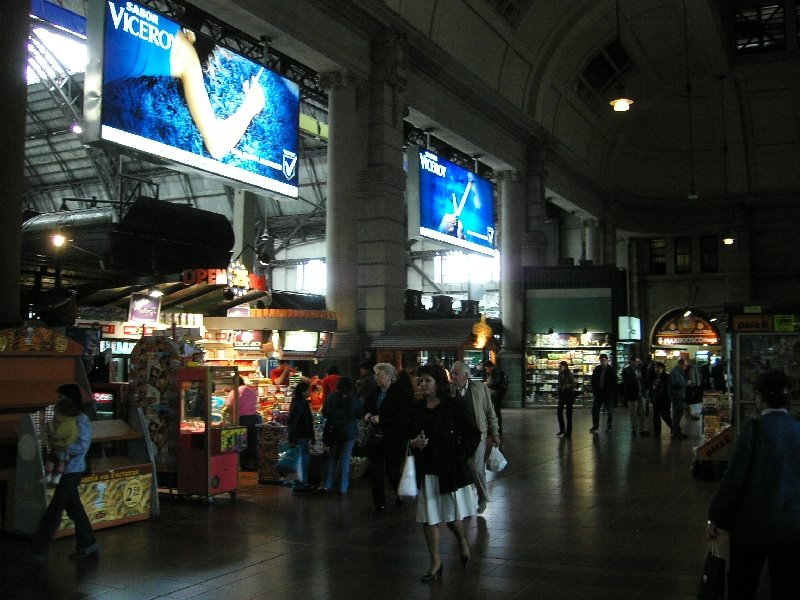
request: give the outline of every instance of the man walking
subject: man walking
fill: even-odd
[[[614,397],[616,389],[616,375],[613,368],[609,364],[607,355],[603,353],[599,355],[600,364],[594,368],[591,378],[591,385],[593,394],[592,413],[592,420],[593,424],[589,433],[594,433],[599,428],[600,413],[601,407],[605,405],[607,416],[607,424],[606,431],[611,431],[613,418],[613,409]]]
[[[670,372],[670,396],[672,404],[672,433],[671,437],[675,439],[686,439],[687,435],[682,433],[680,425],[684,410],[684,405],[688,383],[686,372],[687,365],[685,361],[682,357]]]
[[[483,383],[469,380],[469,368],[464,362],[458,361],[451,366],[451,375],[457,395],[470,405],[472,410],[467,412],[474,418],[476,425],[481,432],[481,440],[474,456],[468,459],[468,466],[472,474],[478,493],[479,502],[478,512],[483,514],[490,499],[486,481],[486,468],[487,447],[498,446],[500,442],[498,422],[487,386]]]
[[[623,396],[628,408],[631,423],[632,435],[649,435],[649,431],[645,414],[646,412],[646,401],[644,397],[643,376],[640,358],[631,356],[628,364],[622,371],[622,376]]]
[[[493,361],[489,360],[484,362],[484,369],[487,374],[486,385],[489,389],[491,394],[491,401],[497,418],[498,426],[498,430],[501,435],[503,431],[501,408],[503,399],[508,389],[508,379],[506,375],[502,370],[497,368]]]

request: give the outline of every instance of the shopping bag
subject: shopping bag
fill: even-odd
[[[298,473],[300,470],[300,454],[299,449],[294,445],[279,453],[276,466],[276,470],[279,475],[285,475],[291,473]]]
[[[507,465],[507,461],[497,446],[493,446],[486,463],[486,467],[489,471],[496,472],[502,471]]]
[[[407,454],[397,492],[398,497],[404,500],[410,500],[416,498],[418,494],[416,475],[415,463],[413,455]]]
[[[698,600],[723,600],[725,595],[726,561],[719,555],[716,540],[712,538],[705,560],[698,592]]]

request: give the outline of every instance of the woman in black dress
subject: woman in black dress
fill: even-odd
[[[423,524],[423,531],[430,554],[430,568],[420,581],[427,582],[441,577],[443,569],[439,548],[439,523],[444,522],[457,538],[462,566],[466,567],[470,559],[470,551],[461,520],[477,513],[477,495],[467,463],[468,457],[473,456],[480,441],[480,431],[466,411],[472,407],[451,397],[449,383],[444,369],[437,365],[425,365],[417,370],[418,384],[424,399],[414,406],[410,445],[414,452],[418,486],[417,521]]]

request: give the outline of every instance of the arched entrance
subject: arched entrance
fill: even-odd
[[[665,363],[668,370],[676,364],[682,353],[688,353],[692,360],[702,369],[704,365],[713,365],[716,358],[721,358],[722,339],[718,330],[714,323],[702,313],[695,310],[682,308],[673,310],[665,314],[657,323],[652,332],[650,340],[650,354],[654,359]]]

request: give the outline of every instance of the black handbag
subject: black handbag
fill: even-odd
[[[725,596],[726,564],[726,560],[719,555],[716,540],[712,538],[705,560],[697,596],[698,600],[723,600]]]
[[[685,403],[691,405],[701,403],[703,400],[703,396],[704,392],[702,386],[688,386],[686,390],[686,394]]]
[[[360,443],[363,449],[368,450],[375,450],[381,446],[383,442],[383,433],[378,425],[370,422],[365,428],[361,436]]]

